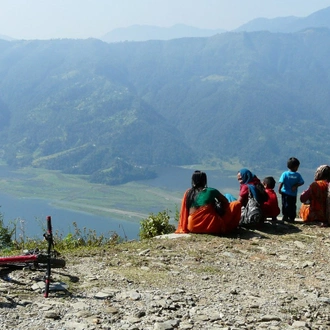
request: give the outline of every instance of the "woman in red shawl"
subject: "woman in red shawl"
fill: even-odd
[[[302,203],[300,210],[300,216],[304,222],[321,222],[324,226],[328,226],[330,223],[330,191],[329,187],[330,175],[330,167],[327,165],[322,165],[316,170],[314,178],[316,180],[312,183],[311,183],[308,189],[302,192],[300,199]]]
[[[235,230],[238,226],[241,215],[241,203],[237,201],[231,202],[229,203],[225,196],[220,193],[217,189],[207,187],[207,177],[205,173],[200,171],[195,171],[192,176],[192,188],[188,189],[183,196],[178,227],[175,233],[189,233],[212,234],[218,235],[223,234],[227,234]],[[220,215],[216,212],[214,204],[215,198],[220,202],[224,211],[224,215]]]
[[[261,205],[266,201],[268,200],[268,197],[261,183],[260,179],[249,170],[245,168],[242,168],[237,174],[237,179],[240,185],[239,199],[238,199],[244,207],[246,206],[248,201],[249,193],[250,191],[253,196],[258,202]]]

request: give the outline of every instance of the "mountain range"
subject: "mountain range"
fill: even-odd
[[[0,33],[0,40],[4,40],[9,41],[15,40],[14,39],[8,36],[4,35],[1,35]]]
[[[159,40],[140,42],[108,43],[95,39],[80,40],[10,41],[0,40],[0,155],[10,166],[32,166],[60,170],[66,173],[80,174],[94,182],[115,184],[153,176],[152,166],[157,165],[182,165],[202,162],[220,166],[233,162],[256,169],[260,168],[285,169],[287,157],[297,156],[305,168],[314,168],[323,163],[329,163],[330,51],[330,30],[326,28],[309,28],[295,33],[247,32],[228,32],[209,37],[175,39],[166,41]]]
[[[189,26],[182,24],[177,24],[170,27],[164,27],[144,25],[134,25],[115,29],[100,37],[99,39],[106,42],[148,41],[149,40],[168,40],[181,38],[198,37],[209,37],[220,33],[229,32],[224,29],[206,29]],[[271,19],[261,17],[252,20],[231,31],[232,32],[246,32],[263,31],[289,33],[301,31],[301,30],[312,27],[323,27],[330,28],[330,7],[328,7],[317,11],[305,17],[297,17],[293,16],[283,17],[279,17]],[[0,35],[0,39],[10,41],[15,40],[12,38],[4,35]]]
[[[118,28],[111,31],[102,37],[101,40],[108,42],[135,41],[158,40],[167,40],[179,38],[190,37],[207,37],[212,36],[218,33],[227,32],[223,29],[203,29],[185,25],[183,24],[177,24],[168,28],[153,26],[140,25],[136,25],[130,26],[126,28]]]
[[[100,39],[106,42],[142,41],[153,40],[167,40],[186,37],[209,37],[220,33],[229,32],[223,29],[202,29],[181,24],[178,24],[168,28],[152,26],[135,25],[123,28],[114,29],[105,35]],[[232,32],[246,32],[263,31],[289,33],[301,31],[301,30],[312,27],[323,27],[330,28],[330,7],[315,12],[306,17],[297,17],[293,16],[285,17],[278,17],[273,19],[261,18],[257,18],[250,21],[233,30]]]
[[[285,17],[280,17],[272,19],[263,18],[259,18],[252,20],[236,29],[234,30],[238,32],[244,31],[248,32],[259,31],[263,31],[289,33],[296,32],[300,31],[304,29],[313,27],[314,28],[318,27],[321,28],[330,28],[330,7],[327,7],[311,14],[311,15],[302,18],[293,16]]]

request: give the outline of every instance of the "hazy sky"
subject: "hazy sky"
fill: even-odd
[[[126,27],[136,24],[141,25],[151,25],[163,27],[168,27],[180,23],[196,27],[213,29],[220,28],[231,30],[255,18],[261,17],[272,18],[282,16],[293,16],[304,17],[316,11],[330,6],[330,0],[0,0],[0,35],[5,35],[17,39],[83,38],[93,37],[97,38],[101,37],[115,28]]]

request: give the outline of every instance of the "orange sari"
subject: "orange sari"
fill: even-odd
[[[216,212],[214,206],[210,204],[199,207],[196,211],[189,215],[189,211],[187,208],[186,202],[187,190],[182,200],[179,224],[176,233],[188,233],[211,234],[227,234],[231,232],[237,228],[241,217],[241,203],[237,201],[229,203],[224,216],[219,216]]]
[[[304,222],[311,222],[316,221],[325,222],[329,222],[327,211],[328,197],[328,182],[324,180],[320,180],[312,183],[309,187],[311,197],[310,198],[310,204],[302,204],[300,210],[299,215]]]

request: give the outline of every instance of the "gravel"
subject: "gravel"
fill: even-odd
[[[316,225],[288,224],[280,222],[267,223],[259,230],[240,230],[230,237],[219,237],[207,235],[170,235],[139,242],[135,241],[94,249],[87,249],[66,253],[67,267],[60,270],[52,269],[52,289],[47,299],[42,296],[44,272],[17,270],[9,274],[8,278],[0,281],[0,329],[117,329],[142,330],[201,329],[219,330],[252,329],[330,329],[330,271],[329,262],[330,228],[323,228]]]

